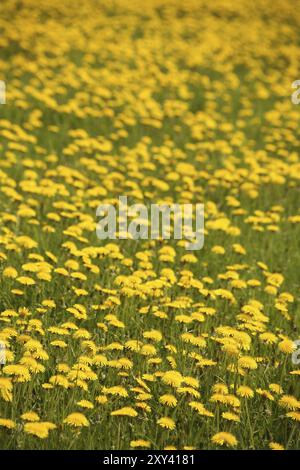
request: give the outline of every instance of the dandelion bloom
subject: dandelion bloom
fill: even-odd
[[[300,412],[294,411],[290,412],[289,412],[285,415],[288,417],[296,421],[300,422]]]
[[[250,387],[246,386],[239,386],[237,390],[237,395],[243,398],[252,398],[254,396],[254,392],[253,391]]]
[[[108,400],[107,396],[104,395],[100,395],[95,398],[95,399],[99,404],[103,404],[102,405],[107,403],[108,401]]]
[[[225,384],[219,383],[218,383],[213,386],[213,392],[219,394],[224,394],[224,395],[228,394],[228,388]]]
[[[25,433],[30,434],[31,434],[42,439],[47,438],[49,434],[49,431],[55,429],[56,425],[50,422],[29,422],[24,425],[24,429]]]
[[[6,401],[12,401],[12,393],[13,387],[12,382],[10,378],[0,377],[0,396]]]
[[[160,403],[171,407],[175,407],[177,404],[177,400],[175,396],[174,395],[166,394],[164,395],[162,395],[159,399]]]
[[[272,450],[286,450],[283,448],[285,447],[280,444],[275,442],[270,442],[269,444],[269,448]]]
[[[290,395],[283,395],[279,401],[279,406],[291,410],[296,410],[300,409],[300,401],[297,400],[294,396]]]
[[[283,389],[282,388],[279,384],[272,383],[269,385],[269,389],[273,392],[277,394],[281,394],[283,393]]]
[[[163,374],[162,379],[163,382],[176,388],[180,386],[183,380],[183,378],[181,374],[179,372],[175,371],[171,370],[173,371],[168,371]]]
[[[257,363],[255,359],[249,356],[244,356],[238,359],[238,365],[243,368],[251,370],[253,370],[257,368]]]
[[[21,419],[25,421],[35,422],[40,421],[40,419],[37,413],[31,411],[29,412],[24,413],[21,415]]]
[[[74,427],[85,427],[89,426],[89,422],[85,416],[81,413],[76,413],[76,412],[68,415],[63,421],[63,423],[67,424]]]
[[[123,416],[136,417],[138,414],[136,410],[135,410],[131,407],[123,407],[123,408],[116,410],[112,412],[111,413],[112,416]]]
[[[91,409],[95,408],[94,407],[93,403],[87,400],[80,400],[82,401],[78,401],[77,404],[78,405],[84,408]]]
[[[295,343],[291,340],[287,339],[285,339],[279,343],[278,346],[278,347],[280,351],[286,354],[290,354],[294,352],[295,351],[297,347]]]
[[[157,420],[157,424],[163,428],[171,430],[174,430],[176,426],[174,421],[171,418],[167,417],[163,417]]]
[[[18,275],[18,273],[16,269],[12,267],[8,266],[10,267],[5,268],[2,273],[4,277],[13,278],[13,279],[17,277]]]
[[[223,446],[224,445],[231,447],[233,447],[237,445],[237,441],[236,437],[232,434],[227,432],[218,432],[220,433],[216,433],[211,439],[213,443]]]
[[[14,429],[16,425],[15,422],[9,419],[0,418],[0,426],[4,427],[8,429]]]
[[[17,278],[17,281],[23,285],[30,286],[30,285],[34,285],[35,283],[34,279],[33,279],[29,277],[23,276],[21,276]]]
[[[240,421],[240,419],[238,415],[234,413],[228,412],[223,412],[222,415],[223,418],[229,421],[241,422]]]
[[[3,368],[3,371],[5,374],[14,376],[16,381],[19,382],[26,382],[30,380],[30,374],[28,368],[22,365],[16,364],[11,364],[13,365],[8,365]]]
[[[150,448],[151,444],[149,441],[143,440],[139,439],[141,440],[134,440],[130,442],[130,447],[135,448],[143,447]]]

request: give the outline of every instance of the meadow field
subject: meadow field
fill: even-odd
[[[300,78],[300,12],[293,0],[184,0],[0,0],[0,80],[5,87],[5,103],[0,104],[0,337],[3,358],[0,367],[0,449],[300,449],[300,440],[300,266],[300,106],[292,102],[292,83]],[[186,250],[184,239],[98,240],[96,211],[99,204],[116,204],[120,196],[127,196],[130,203],[204,203],[205,243],[201,250]]]

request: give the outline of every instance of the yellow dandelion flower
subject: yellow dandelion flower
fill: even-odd
[[[293,410],[293,411],[296,410],[300,409],[300,401],[297,400],[294,396],[290,395],[283,395],[278,402],[281,407],[286,409]]]
[[[218,383],[213,386],[213,392],[218,394],[224,394],[224,395],[228,394],[228,388],[225,384],[219,383]]]
[[[273,392],[277,394],[281,394],[283,393],[283,389],[282,389],[281,385],[273,383],[272,383],[269,385],[269,389]]]
[[[229,421],[241,422],[240,421],[240,419],[238,415],[234,413],[228,412],[223,412],[222,415],[223,418]]]
[[[162,377],[162,381],[168,385],[172,385],[171,386],[176,388],[180,386],[183,380],[183,378],[181,374],[179,372],[175,371],[171,370],[173,371],[168,371],[164,373]]]
[[[243,398],[253,398],[254,394],[253,390],[250,387],[246,386],[239,386],[237,390],[237,395]]]
[[[288,417],[296,421],[300,422],[300,412],[298,411],[291,411],[293,412],[289,412],[285,415]]]
[[[4,427],[8,429],[14,429],[16,426],[15,422],[9,419],[0,418],[0,426]]]
[[[164,406],[165,405],[172,407],[175,407],[177,404],[177,400],[175,396],[174,395],[166,394],[164,395],[163,395],[159,398],[160,404],[161,402]]]
[[[288,339],[283,339],[278,345],[279,350],[284,353],[287,354],[291,354],[295,351],[297,347],[293,341]]]
[[[30,375],[28,368],[22,365],[16,365],[8,365],[3,368],[3,373],[14,376],[16,381],[19,382],[24,382],[29,381],[31,376]]]
[[[48,437],[49,433],[49,431],[55,429],[56,425],[50,422],[29,422],[24,425],[24,432],[28,434],[31,434],[42,439],[44,439]]]
[[[255,359],[249,356],[243,356],[238,359],[238,365],[243,368],[246,369],[253,370],[257,368],[257,363]]]
[[[63,423],[74,427],[87,427],[89,426],[89,422],[85,416],[83,414],[74,412],[68,415],[63,421]]]
[[[230,447],[235,447],[237,444],[238,443],[236,438],[233,434],[226,432],[219,432],[214,435],[211,440],[212,440],[213,443],[223,446],[224,445],[226,445]]]
[[[95,398],[95,399],[97,402],[98,403],[102,405],[106,404],[108,401],[107,396],[105,395],[100,395]]]
[[[24,276],[20,276],[16,279],[20,284],[28,286],[32,285],[34,285],[37,283],[32,278]]]
[[[275,442],[270,442],[269,444],[269,448],[272,450],[286,450],[283,448],[285,447],[280,444]]]
[[[10,378],[0,377],[0,396],[6,401],[12,401],[12,394],[13,386],[12,382]]]
[[[145,448],[149,448],[151,447],[151,443],[148,441],[140,439],[141,440],[134,440],[130,442],[130,447],[134,448],[138,448],[142,447]]]
[[[40,421],[38,414],[32,411],[24,413],[21,415],[21,419],[25,421],[35,422]]]
[[[18,274],[17,270],[13,267],[8,267],[4,269],[2,274],[3,274],[4,277],[6,277],[14,279],[18,276]]]
[[[112,416],[122,416],[135,417],[139,414],[131,407],[124,407],[122,408],[121,408],[112,412],[111,413]]]
[[[77,402],[77,405],[83,408],[91,409],[95,408],[94,407],[93,403],[87,400],[81,400]]]
[[[157,420],[157,424],[161,427],[170,430],[174,430],[176,426],[175,422],[171,418],[167,417],[163,417]]]

